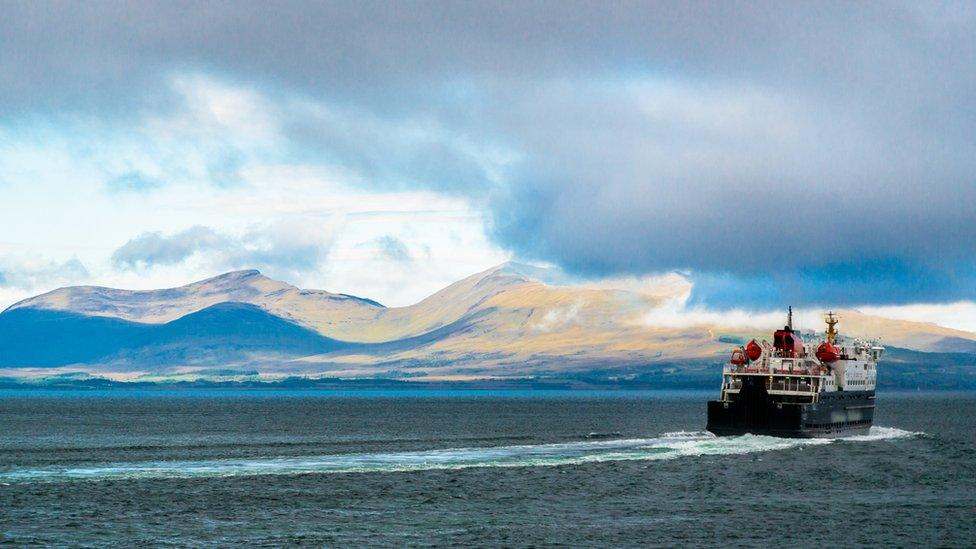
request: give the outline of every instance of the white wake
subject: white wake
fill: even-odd
[[[889,427],[872,427],[869,434],[841,439],[790,439],[751,435],[718,437],[706,432],[675,432],[652,438],[585,441],[552,444],[462,448],[382,453],[339,454],[315,456],[183,461],[129,462],[102,465],[36,468],[14,468],[0,471],[0,483],[48,482],[145,478],[174,478],[341,473],[400,472],[481,467],[512,467],[551,466],[625,460],[667,460],[693,456],[746,454],[844,442],[868,442],[912,437],[922,434]]]

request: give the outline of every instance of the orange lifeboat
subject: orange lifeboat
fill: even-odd
[[[761,356],[763,351],[762,347],[753,339],[746,345],[745,351],[750,361],[758,360]]]
[[[734,365],[740,366],[746,364],[748,360],[745,352],[742,348],[738,348],[733,351],[730,359],[730,363]]]
[[[818,348],[815,354],[820,361],[824,363],[831,363],[840,359],[840,350],[830,342],[823,342]]]

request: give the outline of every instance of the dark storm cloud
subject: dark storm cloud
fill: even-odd
[[[696,276],[690,302],[694,304],[719,307],[766,306],[779,306],[796,302],[813,303],[828,306],[838,302],[899,304],[949,301],[972,295],[972,289],[976,283],[976,270],[972,264],[927,266],[916,262],[888,258],[884,259],[872,259],[748,275],[721,273],[703,273]],[[802,295],[802,302],[796,299]]]
[[[30,109],[38,106],[112,102],[160,77],[160,71],[202,68],[252,81],[266,81],[373,106],[384,111],[415,112],[419,104],[442,110],[452,95],[458,113],[472,108],[462,86],[473,83],[476,96],[482,84],[510,86],[529,92],[538,79],[612,77],[632,71],[682,75],[695,79],[809,85],[827,93],[884,91],[886,95],[912,96],[920,85],[952,93],[965,78],[940,71],[972,59],[970,35],[974,8],[968,4],[900,4],[800,3],[783,6],[777,3],[522,2],[174,2],[62,2],[6,3],[0,25],[3,105]],[[935,82],[893,89],[891,83],[911,81],[919,69]],[[140,89],[143,100],[150,90]]]
[[[420,186],[468,195],[490,208],[491,235],[524,257],[554,261],[575,272],[595,275],[689,269],[700,279],[699,298],[718,302],[737,291],[755,291],[796,303],[975,298],[976,208],[976,7],[971,3],[610,3],[562,2],[384,2],[32,3],[6,4],[0,23],[0,120],[59,109],[117,117],[171,103],[164,80],[176,71],[197,71],[258,86],[268,93],[302,97],[328,107],[323,113],[286,120],[287,133],[304,155],[349,167],[374,184]],[[498,160],[484,151],[506,150],[510,159]]]

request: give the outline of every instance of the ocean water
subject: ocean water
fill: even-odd
[[[650,546],[697,545],[976,545],[976,393],[879,394],[876,424],[869,435],[837,440],[794,440],[755,436],[716,438],[703,431],[706,392],[426,391],[184,390],[0,390],[0,543],[105,546],[160,545],[195,546],[359,545]]]

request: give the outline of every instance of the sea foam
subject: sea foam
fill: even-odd
[[[100,465],[35,468],[14,468],[0,471],[0,484],[42,482],[88,481],[142,478],[181,478],[344,473],[399,472],[487,467],[518,467],[551,466],[630,460],[667,460],[695,456],[748,454],[830,444],[840,441],[858,443],[914,437],[922,434],[889,427],[872,427],[869,434],[839,439],[790,439],[751,435],[718,438],[707,432],[682,432],[666,433],[660,437],[571,442],[550,444],[457,448],[402,452],[337,454],[314,456],[182,461],[124,462]]]

